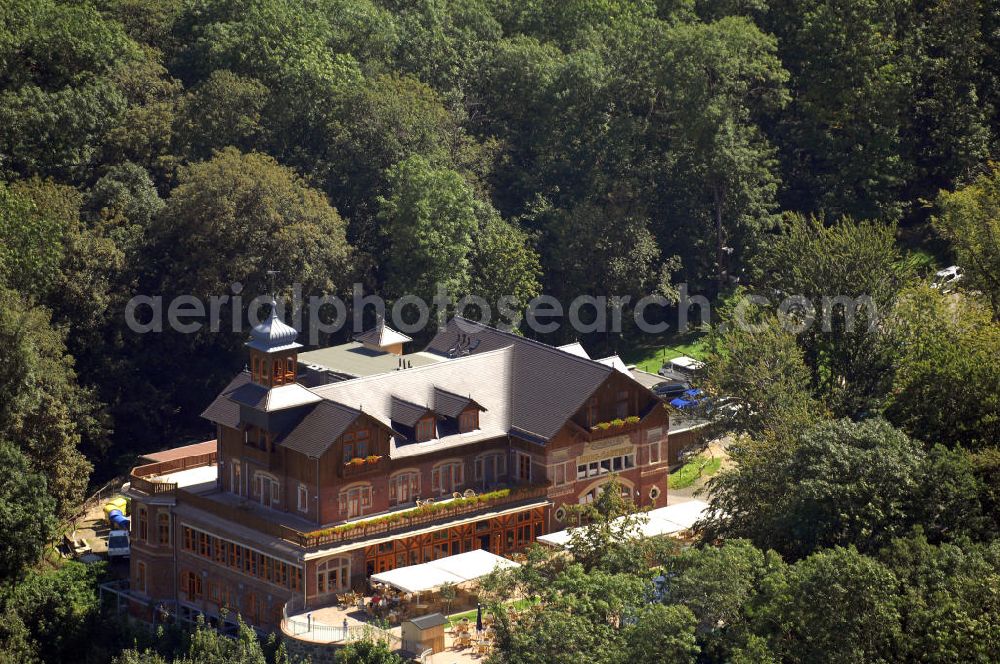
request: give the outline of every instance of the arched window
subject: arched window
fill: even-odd
[[[319,563],[317,567],[317,594],[324,594],[348,591],[350,585],[350,557],[335,557]]]
[[[165,512],[161,512],[157,514],[158,537],[158,543],[161,545],[169,545],[171,540],[170,531],[170,514]]]
[[[144,506],[139,508],[136,529],[136,538],[144,542],[148,542],[148,513],[146,507]]]
[[[363,515],[365,509],[370,508],[372,504],[372,487],[370,483],[365,483],[348,487],[341,491],[339,495],[340,511],[346,518],[352,518]]]
[[[579,504],[591,504],[598,499],[603,492],[607,482],[592,485],[585,492],[581,494],[578,500]],[[633,499],[632,495],[633,487],[630,483],[626,483],[623,479],[619,478],[622,498],[628,501]]]
[[[431,491],[443,494],[452,492],[461,487],[464,483],[464,464],[460,461],[455,460],[441,463],[434,467],[431,474]]]
[[[483,482],[487,484],[491,484],[496,482],[506,474],[506,454],[502,452],[494,452],[484,454],[476,458],[475,463],[474,477],[476,482]]]
[[[409,503],[414,501],[418,497],[420,489],[420,477],[419,472],[413,469],[398,472],[389,478],[389,501],[391,505],[396,505]]]
[[[254,473],[254,495],[260,503],[266,507],[270,507],[279,503],[279,491],[280,487],[277,478],[267,473],[259,471]]]

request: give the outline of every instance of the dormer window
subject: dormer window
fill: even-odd
[[[475,409],[470,409],[461,413],[459,420],[459,429],[461,433],[471,432],[479,428],[478,418],[479,412]]]
[[[365,458],[370,455],[369,446],[369,440],[370,434],[367,429],[362,429],[357,431],[346,433],[343,438],[343,459],[344,463],[348,463],[354,458]]]
[[[416,440],[419,442],[430,440],[435,437],[435,422],[433,418],[427,417],[418,421],[416,428]]]

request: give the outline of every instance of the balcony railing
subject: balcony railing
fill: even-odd
[[[352,477],[381,469],[386,466],[385,456],[370,456],[362,459],[362,462],[352,461],[342,464],[340,468],[341,472],[341,477]]]
[[[281,628],[286,637],[313,643],[348,643],[362,640],[369,641],[384,641],[390,650],[402,649],[403,644],[400,637],[387,630],[373,624],[351,625],[346,628],[340,625],[329,626],[314,620],[306,612],[306,605],[301,597],[295,596],[283,606]]]
[[[217,455],[214,451],[206,454],[194,455],[177,459],[138,466],[132,469],[130,476],[130,489],[153,496],[173,493],[177,488],[177,483],[159,481],[155,478],[188,469],[211,465],[217,463]]]
[[[303,547],[310,547],[343,543],[380,534],[386,534],[484,510],[517,503],[546,496],[546,486],[532,485],[523,485],[466,498],[462,498],[440,503],[432,503],[406,510],[384,514],[346,524],[307,533],[303,533],[287,529],[285,538]]]
[[[274,513],[270,518],[265,509],[251,502],[244,505],[224,503],[213,499],[209,496],[181,490],[184,503],[222,518],[227,521],[247,527],[267,535],[285,540],[305,548],[326,545],[344,543],[378,534],[389,533],[502,506],[546,497],[546,486],[525,485],[479,495],[474,498],[463,498],[374,516],[357,521],[319,530],[304,532],[277,522],[278,514]]]

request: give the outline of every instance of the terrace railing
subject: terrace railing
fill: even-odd
[[[399,650],[402,646],[401,638],[376,625],[366,624],[361,625],[335,626],[327,625],[313,620],[308,613],[303,613],[304,605],[301,597],[295,597],[284,604],[281,627],[285,636],[316,643],[346,643],[363,640],[384,641],[390,650]]]
[[[467,499],[463,498],[437,504],[429,504],[409,510],[379,515],[351,523],[306,533],[286,529],[285,539],[304,547],[310,547],[344,543],[357,539],[409,529],[449,518],[453,518],[483,510],[546,497],[546,487],[537,485],[514,486],[504,492],[493,492]]]
[[[498,495],[482,494],[474,499],[463,499],[427,505],[413,509],[379,515],[346,524],[313,531],[304,532],[277,522],[275,514],[272,518],[267,509],[250,502],[243,505],[226,503],[215,500],[210,495],[202,495],[182,490],[184,503],[222,518],[226,520],[287,541],[305,548],[350,542],[365,537],[399,531],[488,509],[546,497],[546,487],[537,485],[514,486]]]
[[[189,456],[177,459],[138,466],[132,469],[129,480],[131,489],[151,496],[172,493],[178,488],[176,483],[158,481],[154,478],[171,473],[204,466],[213,465],[217,462],[217,455],[215,451],[205,454]]]

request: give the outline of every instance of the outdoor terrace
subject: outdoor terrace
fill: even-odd
[[[133,468],[130,474],[130,487],[132,491],[151,496],[173,496],[180,487],[194,491],[203,491],[215,487],[217,475],[217,452],[212,452],[193,455],[147,464]]]

